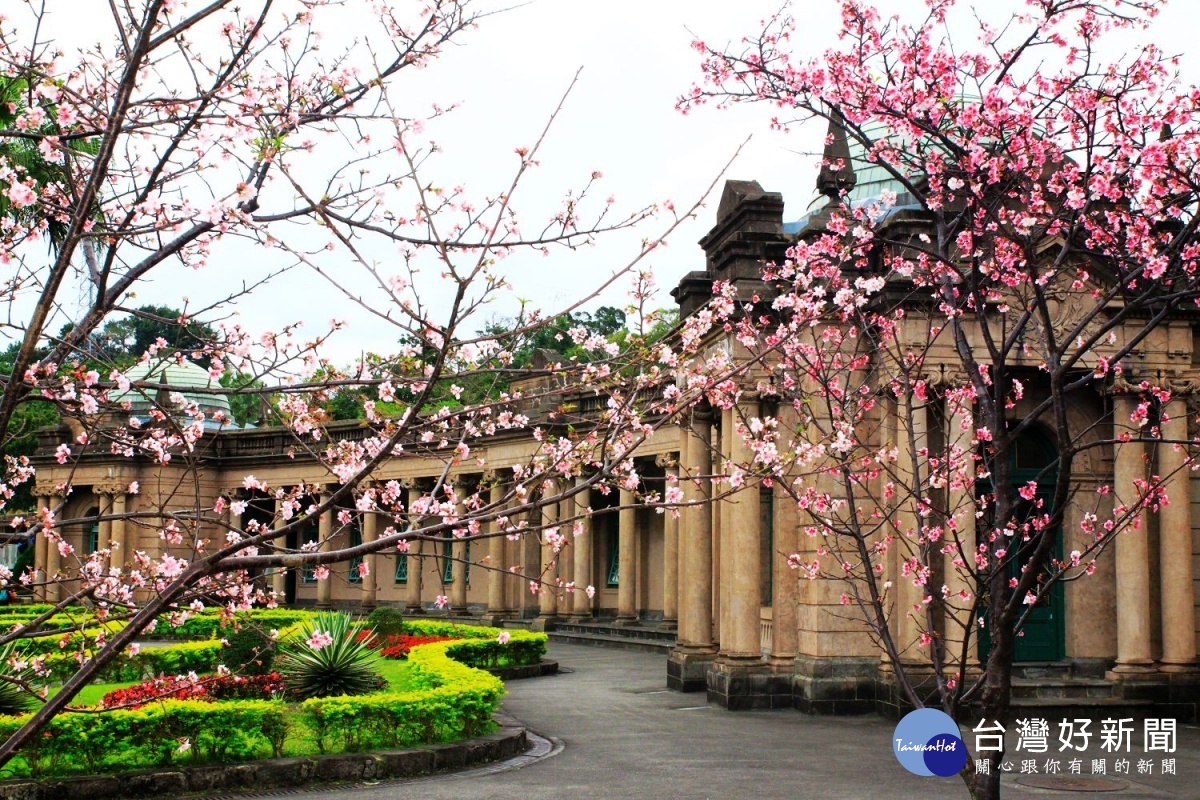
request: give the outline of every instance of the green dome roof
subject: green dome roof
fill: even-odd
[[[227,396],[188,389],[205,389],[219,385],[210,376],[207,370],[187,360],[180,362],[170,360],[142,362],[125,371],[125,376],[132,382],[150,382],[162,384],[172,393],[179,392],[188,403],[195,403],[205,414],[205,428],[229,427],[233,425],[229,400]],[[127,391],[117,391],[110,394],[110,398],[117,402],[129,401],[131,416],[145,417],[156,404],[156,391],[148,387],[140,388],[132,387]],[[218,413],[222,421],[212,419]]]

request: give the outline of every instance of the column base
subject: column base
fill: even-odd
[[[461,617],[470,616],[470,611],[468,607],[464,605],[465,606],[452,606],[449,611],[449,616]]]
[[[489,627],[503,627],[504,621],[511,618],[510,612],[503,610],[497,611],[486,611],[480,619],[480,624]]]
[[[594,614],[588,612],[586,613],[573,613],[566,615],[562,618],[564,622],[576,624],[592,622],[595,618]]]
[[[423,605],[406,605],[403,610],[404,615],[417,616],[421,616],[426,614],[426,611]]]
[[[1165,662],[1160,662],[1159,667],[1159,671],[1170,674],[1185,675],[1200,675],[1200,665],[1195,661],[1177,663]]]
[[[729,710],[789,708],[793,705],[790,676],[779,674],[757,656],[732,656],[724,655],[719,657],[710,664],[706,674],[707,699]]]
[[[553,629],[559,620],[555,615],[541,615],[531,620],[529,629],[536,632],[545,632]]]
[[[819,657],[799,654],[793,661],[792,687],[794,708],[807,713],[826,715],[845,715],[875,713],[881,662],[875,657]]]
[[[636,616],[618,616],[612,623],[613,626],[618,627],[624,627],[640,625],[640,619]]]
[[[667,663],[667,687],[672,690],[683,692],[697,692],[706,690],[708,669],[717,656],[716,646],[698,646],[686,645],[678,645],[670,652]]]
[[[1158,672],[1154,660],[1138,660],[1123,663],[1119,662],[1104,674],[1106,679],[1116,681],[1156,674]]]

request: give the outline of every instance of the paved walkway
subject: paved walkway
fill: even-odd
[[[963,799],[967,795],[960,779],[919,778],[908,773],[894,760],[890,743],[895,724],[875,717],[811,717],[792,711],[731,713],[708,705],[702,695],[665,691],[665,659],[660,655],[575,645],[551,644],[550,653],[569,674],[511,682],[503,710],[562,746],[560,752],[517,769],[485,770],[368,787],[302,793],[306,800],[410,800],[415,797],[454,800],[573,798],[821,798],[831,800],[873,800],[877,798]],[[1180,730],[1176,763],[1178,776],[1162,776],[1122,778],[1125,788],[1109,794],[1023,790],[1006,777],[1004,799],[1032,800],[1049,797],[1200,798],[1200,729],[1188,725]],[[1087,776],[1092,758],[1107,756],[1110,774],[1116,760],[1093,739],[1083,770]],[[1134,738],[1135,751],[1140,745],[1140,727]],[[1129,756],[1136,766],[1138,752]]]

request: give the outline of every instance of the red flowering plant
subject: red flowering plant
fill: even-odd
[[[380,643],[379,652],[382,657],[392,659],[406,659],[412,648],[425,644],[442,641],[452,641],[455,637],[439,635],[416,635],[394,634],[383,638]]]
[[[214,701],[248,699],[269,699],[282,695],[286,690],[278,671],[262,675],[166,676],[157,678],[132,686],[107,692],[101,700],[102,707],[106,709],[141,707],[147,703],[169,699]]]

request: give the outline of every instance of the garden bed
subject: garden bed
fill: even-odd
[[[287,757],[302,758],[339,753],[416,747],[490,734],[493,714],[504,692],[501,681],[484,670],[537,666],[545,650],[545,635],[523,631],[503,632],[496,629],[429,620],[404,622],[405,635],[418,637],[407,661],[380,659],[376,666],[388,685],[381,691],[350,696],[320,697],[294,703],[280,699],[207,701],[200,699],[153,700],[139,708],[93,713],[64,713],[52,720],[41,739],[6,767],[6,775],[16,778],[59,778],[83,772],[94,775],[152,768],[159,771]],[[144,649],[132,657],[123,657],[100,676],[108,683],[87,688],[76,704],[95,704],[105,692],[134,685],[149,675],[216,672],[227,651],[221,640],[212,639]],[[22,724],[26,717],[0,717],[0,736],[7,736]],[[69,654],[53,654],[47,661],[64,674],[75,659]],[[290,611],[292,625],[306,618]],[[258,625],[257,611],[246,620]],[[429,641],[433,637],[450,637],[454,640]]]

